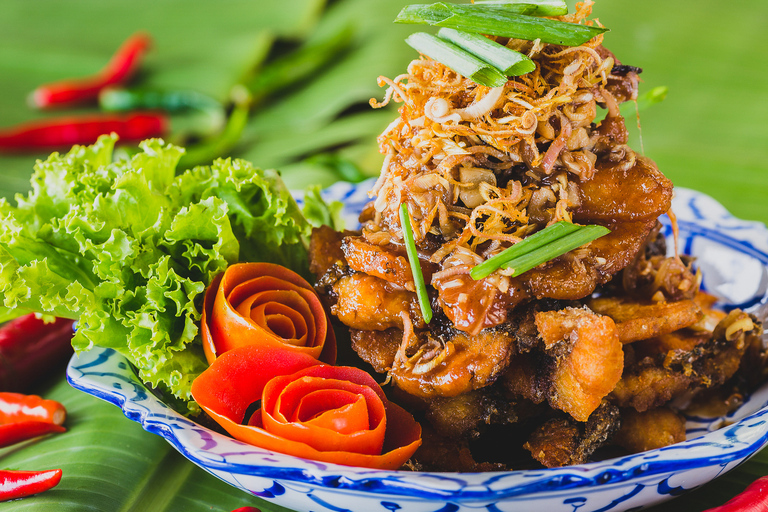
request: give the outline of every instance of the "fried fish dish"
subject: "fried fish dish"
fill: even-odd
[[[372,101],[374,108],[397,102],[400,114],[378,138],[384,162],[357,232],[336,232],[327,227],[315,229],[310,250],[312,272],[335,317],[350,330],[353,351],[393,383],[391,392],[419,418],[424,428],[424,443],[410,463],[415,469],[474,471],[583,463],[602,450],[640,451],[684,440],[685,430],[680,408],[717,387],[730,396],[745,392],[763,377],[766,357],[761,324],[756,317],[738,310],[724,313],[714,308],[714,299],[699,289],[700,279],[691,259],[668,251],[658,218],[670,212],[673,186],[652,161],[629,147],[626,123],[619,105],[637,100],[640,69],[620,62],[603,44],[602,34],[577,47],[489,36],[491,40],[528,56],[536,65],[531,73],[510,77],[503,87],[484,87],[425,55],[410,63],[405,74],[379,80],[387,88],[383,102]],[[502,266],[478,280],[471,269],[557,223],[604,226],[610,233],[520,273]],[[400,205],[406,206],[433,319],[424,317],[406,247]],[[590,25],[592,2],[584,2],[560,21]]]

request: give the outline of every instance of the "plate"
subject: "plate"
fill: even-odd
[[[540,510],[573,512],[624,511],[661,502],[704,484],[741,464],[768,443],[768,382],[746,399],[741,407],[727,416],[714,418],[688,417],[686,441],[675,445],[615,459],[562,468],[488,473],[442,473],[371,470],[310,461],[257,448],[210,430],[178,414],[147,390],[124,358],[112,350],[98,348],[72,358],[67,371],[67,379],[75,388],[119,406],[127,418],[141,424],[145,430],[163,437],[186,458],[232,486],[282,506],[301,512],[389,511],[394,512],[516,512]],[[724,309],[740,307],[765,320],[768,309],[768,231],[763,224],[736,219],[712,198],[693,190],[677,189],[673,204],[680,230],[680,251],[695,256],[704,276],[703,288],[718,297]],[[367,201],[371,182],[356,185],[340,182],[324,192],[326,199],[343,201],[348,225],[356,225],[356,215]]]

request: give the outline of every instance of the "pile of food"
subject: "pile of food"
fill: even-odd
[[[495,87],[481,85],[425,54],[412,62],[404,75],[380,81],[388,86],[384,103],[400,102],[400,114],[378,139],[385,161],[357,231],[338,232],[326,226],[314,231],[310,248],[310,270],[318,277],[317,288],[338,320],[350,330],[352,347],[359,357],[394,384],[392,397],[412,411],[424,428],[423,444],[409,464],[416,469],[458,471],[514,469],[530,464],[530,457],[548,467],[586,462],[598,449],[640,451],[684,440],[685,430],[681,408],[707,397],[729,408],[764,375],[766,356],[760,321],[739,309],[726,313],[713,308],[716,299],[702,291],[690,257],[668,254],[659,217],[667,213],[674,229],[675,220],[670,208],[674,187],[653,162],[629,147],[627,129],[619,105],[637,100],[640,68],[622,64],[603,44],[601,34],[576,47],[488,35],[489,39],[530,57],[536,68]],[[606,227],[611,232],[579,248],[559,254],[525,272],[503,263],[479,274],[475,269],[539,232],[574,224]],[[582,2],[574,13],[558,20],[590,27],[591,2]],[[412,229],[417,257],[409,259],[407,234]]]
[[[36,164],[31,192],[11,204],[0,198],[0,320],[35,312],[79,321],[72,343],[78,353],[98,346],[116,350],[132,364],[141,379],[173,408],[262,448],[319,461],[383,469],[482,471],[570,465],[616,453],[661,447],[685,439],[684,408],[696,405],[725,414],[765,376],[768,353],[760,320],[746,312],[717,310],[715,298],[702,291],[692,259],[667,249],[660,217],[667,215],[674,235],[673,186],[652,161],[632,150],[620,104],[637,100],[640,68],[622,64],[602,44],[604,28],[590,18],[592,1],[581,2],[571,16],[560,1],[529,3],[476,0],[480,6],[441,3],[406,7],[397,20],[442,25],[438,35],[414,34],[407,42],[423,53],[402,76],[380,79],[388,87],[383,105],[400,102],[400,114],[378,139],[385,161],[357,231],[338,231],[331,226],[338,210],[323,203],[317,190],[307,195],[301,211],[277,173],[232,158],[177,172],[184,150],[157,139],[144,141],[130,159],[114,159],[115,134]]]

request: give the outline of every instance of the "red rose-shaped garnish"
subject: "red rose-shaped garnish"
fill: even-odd
[[[229,267],[212,282],[205,294],[202,321],[203,348],[209,364],[223,353],[236,347],[257,343],[304,353],[316,359],[331,363],[335,362],[336,350],[335,338],[329,320],[317,295],[309,283],[292,271],[279,265],[268,263],[240,263]]]
[[[286,454],[325,462],[381,469],[396,469],[409,459],[421,443],[421,428],[410,414],[388,400],[375,380],[365,371],[352,367],[337,367],[322,364],[307,354],[264,345],[250,345],[233,349],[222,355],[192,383],[192,394],[199,405],[216,421],[236,439],[263,448]],[[249,407],[260,400],[262,405],[246,422],[245,414]]]

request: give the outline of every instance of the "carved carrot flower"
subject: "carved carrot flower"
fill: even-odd
[[[202,320],[202,332],[205,355],[210,364],[223,353],[237,347],[254,344],[280,348],[305,354],[328,363],[334,363],[336,355],[336,346],[334,334],[329,320],[317,295],[309,283],[293,271],[279,265],[268,263],[239,263],[231,266],[216,278],[206,292]]]

